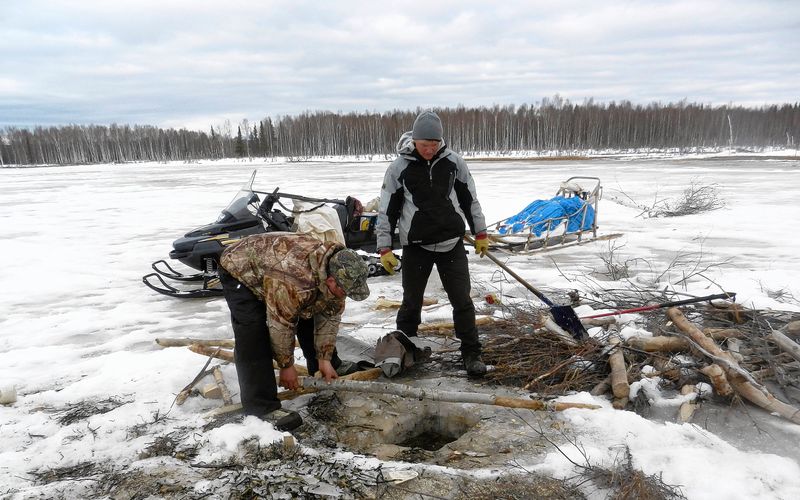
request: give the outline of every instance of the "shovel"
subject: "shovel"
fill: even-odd
[[[573,308],[569,306],[557,306],[542,293],[509,268],[487,250],[485,255],[496,264],[513,277],[535,295],[550,308],[549,310],[556,324],[561,328],[572,335],[577,340],[583,340],[588,338],[588,333],[580,321]],[[474,239],[467,234],[464,239],[473,244],[475,243]]]
[[[677,306],[705,301],[709,301],[715,299],[735,299],[736,293],[732,292],[730,293],[726,292],[726,293],[691,298],[682,300],[674,301],[651,305],[605,313],[581,317],[584,319],[591,319],[615,315],[647,311],[668,307],[672,307]]]

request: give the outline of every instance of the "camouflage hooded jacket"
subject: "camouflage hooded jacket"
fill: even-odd
[[[331,256],[343,247],[339,243],[323,242],[305,234],[273,232],[249,236],[233,244],[223,252],[220,264],[232,276],[245,285],[264,302],[267,312],[267,319],[274,359],[282,369],[294,364],[295,329],[299,319],[313,318],[315,326],[314,341],[318,359],[331,360],[345,303],[344,298],[338,298],[330,291],[325,283],[327,276],[327,264]]]

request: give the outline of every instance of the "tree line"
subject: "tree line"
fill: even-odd
[[[505,153],[513,151],[528,151],[573,153],[591,150],[673,149],[794,147],[800,134],[800,103],[754,107],[726,105],[714,106],[684,102],[661,104],[636,105],[629,102],[596,103],[589,99],[577,105],[555,95],[534,105],[442,108],[435,109],[444,122],[446,142],[455,150],[464,153]],[[319,111],[279,117],[274,121],[268,117],[255,123],[244,120],[237,125],[235,133],[229,123],[204,131],[166,129],[145,125],[78,125],[25,128],[7,127],[0,130],[0,166],[17,165],[114,163],[118,162],[216,159],[236,157],[283,157],[300,160],[316,156],[393,156],[399,136],[410,128],[418,111],[335,113]]]

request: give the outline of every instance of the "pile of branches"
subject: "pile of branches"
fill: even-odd
[[[638,217],[650,218],[673,217],[698,214],[723,209],[727,204],[720,195],[718,184],[705,184],[699,178],[691,179],[690,185],[678,196],[674,198],[662,198],[658,193],[654,194],[654,199],[649,203],[636,200],[623,191],[620,191],[622,198],[617,198],[612,195],[608,197],[619,204],[640,210]]]
[[[538,329],[531,326],[540,324],[543,311],[529,306],[513,306],[508,309],[510,319],[499,329],[490,333],[484,343],[483,352],[486,363],[495,366],[494,370],[487,373],[484,379],[497,384],[524,388],[540,395],[562,395],[570,392],[589,390],[606,378],[606,361],[601,343],[593,339],[577,344],[566,344],[561,337],[542,328]]]
[[[601,331],[594,330],[592,338],[573,344],[539,326],[543,311],[524,306],[504,306],[510,321],[490,334],[484,344],[484,359],[495,367],[485,378],[493,383],[522,388],[541,395],[563,395],[573,391],[588,391],[596,395],[611,393],[615,408],[631,408],[644,414],[653,390],[662,398],[679,398],[679,420],[689,421],[696,406],[695,401],[708,395],[707,386],[720,399],[749,401],[769,411],[800,424],[800,348],[796,340],[800,334],[800,314],[783,311],[763,311],[748,309],[734,303],[724,302],[669,308],[665,318],[663,311],[643,314],[634,326],[641,331],[644,324],[653,336],[619,336],[625,326],[612,317],[601,323],[586,326],[603,326]],[[623,309],[629,306],[621,301],[617,306]]]
[[[107,413],[115,409],[128,403],[130,401],[125,401],[112,397],[102,400],[85,400],[56,409],[46,409],[56,414],[56,420],[63,425],[68,425],[85,420],[93,416]]]

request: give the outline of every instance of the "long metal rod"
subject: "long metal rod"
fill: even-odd
[[[736,295],[735,291],[730,293],[729,292],[700,297],[696,297],[682,300],[663,303],[616,311],[581,317],[581,319],[591,319],[616,315],[653,310],[666,307],[671,307],[711,300],[716,299],[734,299]]]

